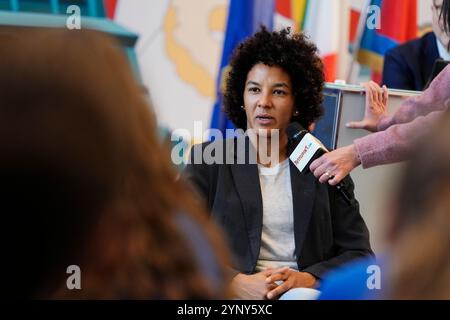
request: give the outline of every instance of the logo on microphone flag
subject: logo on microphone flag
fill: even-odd
[[[309,133],[307,133],[301,140],[297,146],[291,154],[289,158],[295,165],[299,170],[299,171],[303,173],[308,171],[308,166],[312,160],[314,160],[317,151],[322,150],[323,152],[327,152],[327,150],[323,144],[319,140]]]

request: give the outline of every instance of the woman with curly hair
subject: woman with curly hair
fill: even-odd
[[[290,122],[297,121],[308,129],[321,114],[322,91],[324,80],[321,61],[317,54],[317,49],[301,34],[291,34],[289,29],[278,32],[270,32],[264,28],[238,46],[232,58],[224,96],[224,108],[229,117],[239,129],[247,130],[245,135],[222,141],[207,142],[193,147],[190,164],[185,168],[185,175],[207,202],[213,217],[225,233],[236,263],[231,267],[233,278],[233,287],[238,298],[249,299],[277,298],[288,290],[299,287],[317,288],[318,281],[325,272],[355,258],[372,254],[367,227],[360,215],[358,203],[353,197],[353,183],[347,178],[352,197],[350,205],[337,195],[335,189],[319,183],[312,174],[302,175],[288,159],[288,138],[285,131]],[[197,156],[213,150],[216,156],[223,151],[226,161],[216,158],[214,163],[203,157],[200,162]],[[239,158],[239,149],[241,145],[255,158]],[[266,151],[270,151],[269,158],[265,158]]]

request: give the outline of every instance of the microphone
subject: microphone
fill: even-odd
[[[311,134],[297,122],[293,122],[288,125],[286,130],[290,144],[289,152],[290,154],[289,158],[303,175],[310,171],[310,164],[316,159],[328,152],[327,148],[316,138]],[[351,198],[348,193],[342,182],[340,182],[334,187],[336,187],[346,202],[351,206]]]

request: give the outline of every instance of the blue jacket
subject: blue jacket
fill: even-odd
[[[372,257],[368,257],[353,261],[326,274],[322,280],[320,288],[321,293],[318,299],[321,300],[371,300],[384,299],[389,291],[389,287],[387,281],[389,270],[389,257],[386,255],[379,259]]]
[[[384,58],[383,78],[382,83],[388,87],[398,89],[422,91],[427,83],[432,71],[435,60],[439,58],[439,54],[436,42],[436,37],[432,31],[418,39],[410,41],[389,50],[386,54]]]

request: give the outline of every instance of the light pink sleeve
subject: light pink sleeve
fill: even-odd
[[[393,125],[384,131],[374,133],[362,138],[354,140],[354,144],[362,164],[363,168],[369,168],[378,165],[393,163],[406,160],[414,149],[414,146],[418,139],[427,133],[432,127],[435,121],[437,121],[445,111],[444,110],[432,112],[425,116],[419,116],[412,121],[407,123]]]
[[[367,136],[353,141],[364,169],[374,166],[406,160],[412,150],[417,139],[425,134],[439,117],[450,105],[450,64],[438,75],[427,90],[423,92],[420,96],[411,98],[405,101],[402,105],[392,116],[383,118],[378,125],[379,132]]]

